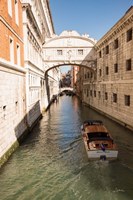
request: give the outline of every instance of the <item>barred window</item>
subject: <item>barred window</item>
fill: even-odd
[[[130,106],[130,95],[124,95],[125,99],[125,106]]]
[[[96,97],[96,90],[94,90],[94,97]]]
[[[131,69],[131,59],[127,59],[129,60],[126,60],[126,71],[130,71]]]
[[[105,100],[108,100],[108,94],[109,93],[105,92]]]
[[[99,69],[99,76],[103,75],[102,74],[102,71],[103,70]]]
[[[102,92],[98,91],[98,96],[99,100],[101,97],[101,93]]]
[[[114,40],[114,49],[117,49],[119,45],[118,40],[118,38]]]
[[[131,40],[132,40],[132,28],[128,30],[127,33],[127,42]]]
[[[109,45],[107,45],[105,49],[105,53],[108,54],[109,54]]]
[[[118,64],[116,62],[114,65],[114,73],[117,73],[118,71]]]
[[[101,50],[99,53],[99,58],[101,58],[102,57]]]
[[[110,74],[109,73],[109,68],[110,67],[106,66],[105,71],[106,75]]]
[[[113,102],[116,103],[117,103],[117,94],[115,93],[113,93]]]

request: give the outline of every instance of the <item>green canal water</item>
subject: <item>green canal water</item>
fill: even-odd
[[[0,200],[133,200],[133,133],[89,108],[82,105],[76,97],[61,96],[58,103],[54,103],[47,112],[42,119],[36,126],[31,133],[12,156],[9,160],[0,170]],[[80,127],[83,121],[88,118],[91,119],[101,119],[110,132],[118,146],[119,152],[118,160],[112,162],[102,161],[89,161],[85,150],[80,131]]]

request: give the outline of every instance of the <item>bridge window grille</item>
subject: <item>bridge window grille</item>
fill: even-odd
[[[117,103],[117,94],[115,93],[113,93],[113,102],[116,103]]]
[[[78,55],[83,55],[83,49],[79,49],[78,51]]]
[[[125,99],[125,106],[130,106],[130,95],[124,95]]]
[[[115,63],[114,66],[114,73],[117,73],[118,71],[118,63]]]
[[[127,33],[127,42],[131,40],[132,40],[132,28],[128,30]]]
[[[57,55],[63,55],[63,51],[61,50],[57,50]]]
[[[127,59],[129,60],[126,60],[126,71],[130,71],[131,69],[131,59]]]
[[[118,38],[114,40],[114,49],[117,49],[119,45],[118,40]]]

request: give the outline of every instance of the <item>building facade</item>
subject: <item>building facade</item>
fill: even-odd
[[[125,14],[106,34],[96,43],[95,48],[97,52],[97,67],[94,73],[87,69],[81,69],[81,75],[83,90],[82,95],[82,99],[85,103],[102,112],[127,127],[133,130],[133,7],[131,7]]]
[[[54,31],[53,24],[49,7],[49,2],[46,0],[45,1],[41,0],[42,1],[23,0],[23,20],[24,42],[24,52],[25,68],[27,71],[26,79],[27,113],[27,117],[28,125],[31,126],[33,125],[37,118],[39,118],[42,112],[42,110],[45,110],[48,104],[47,94],[45,82],[45,78],[44,74],[46,69],[45,69],[44,65],[43,52],[42,48],[44,43],[46,39],[51,37],[54,33]]]
[[[23,38],[22,17],[22,6],[20,0],[12,1],[14,0],[4,1],[0,0],[0,123],[0,166],[15,149],[18,144],[17,140],[27,128],[26,117],[26,99],[25,82],[26,72],[24,68]]]

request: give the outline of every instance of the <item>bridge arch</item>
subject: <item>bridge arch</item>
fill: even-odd
[[[91,70],[95,70],[96,66],[95,49],[96,40],[93,40],[95,39],[89,37],[87,34],[83,35],[81,35],[75,31],[63,31],[59,36],[55,35],[51,38],[47,39],[47,40],[43,46],[43,53],[44,55],[46,74],[50,69],[65,65],[75,65],[84,67],[88,67]]]

